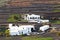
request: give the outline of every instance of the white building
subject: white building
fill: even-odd
[[[46,25],[42,26],[38,29],[44,32],[45,31],[50,28],[49,25]]]
[[[26,20],[28,20],[28,22],[39,22],[40,24],[40,15],[30,14],[32,15],[28,14],[23,18]]]
[[[23,25],[15,26],[17,25],[13,26],[13,24],[9,24],[9,29],[10,35],[23,35],[21,34],[25,35],[23,34],[30,35],[31,32],[32,34],[32,27],[34,31],[35,29],[34,25]],[[43,26],[42,26],[38,29],[41,30],[43,32],[44,32],[51,27],[48,26],[50,25],[45,25]]]
[[[18,35],[27,34],[27,35],[31,33],[32,32],[31,29],[33,28],[34,30],[34,26],[32,25],[19,25],[19,27],[15,25],[14,27],[12,24],[9,24],[9,27],[10,35]]]
[[[40,17],[40,15],[30,14],[26,14],[24,17],[24,19],[28,21],[29,22],[35,22],[40,23],[49,22],[49,20],[42,20]]]
[[[9,29],[10,35],[19,35],[18,28],[16,25],[14,27],[13,24],[9,24]]]

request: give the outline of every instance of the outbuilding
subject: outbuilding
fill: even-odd
[[[43,31],[44,33],[48,28],[49,30],[49,25],[43,25],[45,26],[41,26],[39,30]]]

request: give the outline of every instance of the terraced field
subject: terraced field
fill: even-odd
[[[38,1],[37,0],[0,0],[0,3],[1,5],[0,5],[0,22],[6,22],[9,17],[10,14],[14,14],[17,13],[18,14],[24,13],[25,14],[25,13],[32,14],[32,13],[38,14],[43,16],[46,16],[49,15],[49,16],[52,16],[56,14],[56,16],[59,16],[60,14],[58,12],[60,12],[60,4],[54,4],[54,2],[56,1],[56,2],[60,2],[59,0],[46,0],[44,1],[44,0],[38,0]],[[26,2],[31,4],[31,5],[28,5],[28,6],[26,5],[26,6],[23,6],[23,5],[22,6],[20,4],[22,3],[22,4],[26,4]],[[57,13],[53,14],[52,13],[57,12]],[[51,2],[53,2],[53,4],[51,4]],[[48,2],[48,3],[45,3],[45,2]],[[16,5],[15,7],[14,5]],[[47,13],[46,15],[45,13]],[[12,6],[13,3],[13,6]],[[50,13],[48,14],[48,13]],[[58,13],[58,15],[57,14]],[[53,2],[54,1],[54,2]],[[40,3],[41,2],[41,3]],[[50,3],[49,3],[50,2]],[[3,6],[2,5],[3,5]],[[51,15],[52,14],[52,15]]]
[[[3,6],[3,7],[0,7],[0,14],[1,16],[0,16],[0,20],[1,22],[6,22],[10,14],[15,14],[16,12],[17,14],[21,14],[22,13],[26,14],[27,12],[28,14],[32,14],[32,13],[39,14],[39,15],[46,15],[47,16],[48,15],[48,16],[53,16],[54,15],[57,16],[60,15],[59,13],[56,13],[54,14],[53,12],[54,12],[54,10],[58,9],[57,10],[59,9],[60,10],[60,5],[54,4],[54,5],[53,4],[39,4],[39,3],[35,3],[35,4],[33,3],[31,6],[28,6],[28,7]],[[57,14],[59,14],[57,15]],[[4,16],[2,17],[2,16]],[[60,11],[59,11],[60,12]],[[46,13],[47,13],[47,14]],[[52,13],[53,13],[53,14]],[[55,15],[56,14],[56,15]]]

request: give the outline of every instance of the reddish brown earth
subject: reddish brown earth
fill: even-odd
[[[50,4],[60,4],[60,0],[12,0],[8,1],[9,2],[5,5],[12,6],[29,6],[33,4],[31,3],[39,3]]]
[[[37,2],[37,0],[33,3],[41,3],[52,4],[60,4],[60,0],[38,0]]]

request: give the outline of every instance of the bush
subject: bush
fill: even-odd
[[[21,14],[12,14],[12,16],[11,14],[7,20],[9,22],[27,22],[27,20],[24,20],[24,19]]]
[[[5,32],[5,36],[9,36],[10,34],[9,30],[7,29]]]
[[[60,32],[57,32],[57,36],[60,36]]]
[[[50,20],[51,23],[56,24],[60,24],[60,20]]]
[[[60,12],[60,9],[56,9],[54,10],[52,11],[54,12]]]
[[[5,26],[1,26],[0,29],[0,36],[5,36],[5,32],[6,28]]]
[[[9,22],[15,22],[19,19],[19,15],[17,14],[13,14],[12,16],[11,14],[7,20]]]
[[[4,33],[0,32],[0,36],[2,36],[2,34]]]

